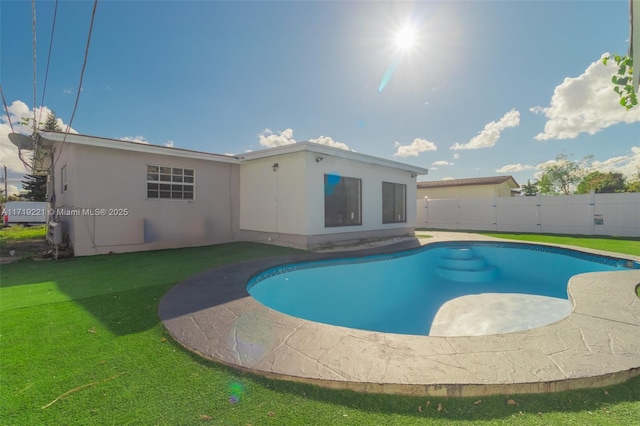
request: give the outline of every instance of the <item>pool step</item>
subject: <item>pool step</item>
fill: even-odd
[[[438,265],[440,267],[449,269],[468,270],[473,270],[485,268],[486,264],[484,257],[473,257],[466,259],[452,258],[444,257],[439,260]]]
[[[463,248],[456,249],[451,248],[447,250],[446,255],[441,258],[436,269],[439,276],[452,281],[461,282],[484,282],[496,280],[498,273],[497,267],[490,265],[486,265],[484,257],[475,256],[471,249]]]

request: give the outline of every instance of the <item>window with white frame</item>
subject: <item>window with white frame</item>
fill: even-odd
[[[361,188],[362,184],[361,179],[345,177],[332,174],[324,175],[325,205],[325,227],[331,227],[361,225],[362,221],[361,209],[362,211]]]
[[[383,223],[397,223],[406,222],[406,186],[407,185],[387,182],[382,182],[382,201]]]
[[[147,199],[177,199],[194,200],[195,176],[195,170],[191,169],[151,165],[147,165]]]

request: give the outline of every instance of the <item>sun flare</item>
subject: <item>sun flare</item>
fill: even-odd
[[[398,49],[402,50],[406,50],[410,49],[415,45],[416,41],[416,33],[415,28],[409,25],[406,25],[398,31],[395,36],[395,44]]]

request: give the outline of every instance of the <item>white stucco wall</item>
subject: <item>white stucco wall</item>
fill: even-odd
[[[307,151],[302,151],[261,158],[246,160],[240,165],[240,230],[253,232],[246,239],[259,239],[258,232],[275,241],[284,240],[298,246],[311,246],[314,237],[331,236],[332,241],[357,238],[356,234],[372,234],[384,230],[392,232],[395,228],[401,233],[415,226],[416,214],[413,202],[416,198],[416,178],[408,171]],[[333,174],[362,180],[362,224],[354,226],[325,227],[324,206],[324,174]],[[407,201],[406,223],[382,224],[382,181],[405,184]],[[274,163],[278,163],[278,171],[273,171]]]
[[[239,176],[238,165],[211,161],[72,144],[66,144],[55,167],[56,208],[81,213],[76,216],[62,214],[58,219],[64,221],[76,255],[87,255],[112,252],[122,252],[214,244],[232,241],[237,237]],[[155,165],[195,169],[195,201],[147,199],[146,178],[146,165]],[[63,165],[67,165],[68,192],[63,195],[60,190],[60,173]],[[107,209],[107,215],[87,215],[84,209]],[[115,214],[128,210],[125,215],[109,215],[112,208]]]
[[[246,230],[270,233],[305,234],[308,228],[308,219],[305,213],[308,207],[306,182],[307,176],[305,157],[305,152],[294,153],[250,160],[240,165],[240,228]],[[273,167],[276,162],[279,167],[274,172]]]
[[[316,163],[314,154],[308,154],[307,162],[308,166],[308,175],[307,191],[309,195],[309,207],[308,211],[309,223],[307,230],[309,235],[335,234],[339,233],[367,231],[398,228],[415,227],[415,210],[411,201],[416,198],[416,181],[410,172],[351,160],[328,156],[324,156],[322,162]],[[333,174],[362,180],[362,225],[354,226],[324,227],[324,174]],[[406,213],[407,221],[403,223],[382,224],[382,181],[402,184],[406,185],[407,208]]]

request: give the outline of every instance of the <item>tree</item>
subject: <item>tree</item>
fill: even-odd
[[[636,172],[628,182],[626,188],[626,192],[640,192],[640,166],[637,166],[636,171]]]
[[[572,193],[574,186],[580,182],[585,174],[591,160],[590,156],[584,158],[579,162],[570,160],[569,156],[565,154],[559,154],[554,161],[548,163],[542,166],[542,176],[538,182],[538,186],[542,194],[556,195],[561,193],[567,195]]]
[[[593,190],[597,193],[609,193],[624,192],[626,188],[626,179],[622,173],[611,172],[605,173],[595,171],[586,175],[578,185],[576,193],[581,194],[588,193]]]
[[[538,191],[538,187],[536,183],[532,184],[529,179],[526,184],[522,185],[522,189],[524,197],[525,196],[533,196],[537,195]]]
[[[62,130],[58,124],[57,121],[58,120],[56,115],[55,112],[51,111],[48,115],[46,120],[44,124],[41,129],[41,130],[50,131],[60,131]]]
[[[57,122],[58,119],[54,111],[51,111],[48,115],[46,120],[44,123],[40,122],[38,130],[47,131],[63,131]],[[21,122],[22,125],[29,127],[33,121],[33,118],[24,117]]]
[[[23,186],[27,191],[25,198],[32,201],[47,201],[47,176],[32,175],[27,174],[22,182]],[[48,115],[46,121],[41,125],[40,130],[47,131],[61,131],[61,129],[57,122],[57,118],[55,112],[51,111]]]
[[[47,176],[39,176],[27,174],[22,182],[24,188],[27,192],[25,196],[26,199],[32,201],[46,201],[47,189]]]
[[[612,82],[614,86],[613,90],[620,96],[620,104],[628,110],[638,105],[638,100],[637,95],[634,89],[632,80],[633,76],[633,58],[629,55],[624,56],[616,55],[611,55],[602,58],[603,65],[607,65],[609,60],[613,60],[619,67],[617,73],[612,78]]]

